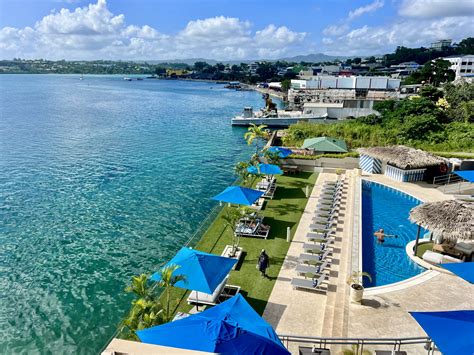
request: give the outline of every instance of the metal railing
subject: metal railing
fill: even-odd
[[[451,173],[449,174],[443,175],[434,177],[433,182],[434,185],[445,185],[460,182],[464,180],[459,176],[457,174]]]
[[[396,351],[406,350],[409,347],[415,345],[423,345],[427,352],[427,354],[434,354],[435,347],[432,341],[429,337],[392,338],[327,338],[279,334],[278,336],[287,349],[291,345],[299,346],[300,345],[308,345],[316,349],[328,349],[330,345],[343,346],[345,345],[353,347],[353,352],[356,354],[362,354],[364,350],[364,347],[375,346],[391,347],[391,350]]]

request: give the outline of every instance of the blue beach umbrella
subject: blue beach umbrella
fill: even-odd
[[[172,265],[176,265],[181,266],[173,273],[177,275],[184,275],[186,279],[176,283],[175,286],[180,288],[197,291],[209,294],[213,293],[217,287],[229,273],[232,268],[237,261],[236,259],[229,258],[203,252],[185,247],[183,247],[164,267]],[[160,281],[161,277],[160,272],[156,272],[150,277],[154,281]]]
[[[424,330],[444,355],[474,354],[474,310],[460,310],[458,311],[424,312],[409,312]]]
[[[474,284],[474,262],[464,262],[460,263],[451,263],[443,264],[442,266],[446,269],[467,281],[471,283],[472,284]]]
[[[273,153],[278,153],[279,157],[281,158],[285,158],[292,154],[293,153],[292,150],[286,148],[280,147],[271,147],[267,150]]]
[[[269,323],[259,316],[247,302],[243,296],[239,294],[214,307],[200,313],[169,323],[142,330],[136,332],[141,341],[146,343],[198,351],[227,354],[290,354],[281,342]]]
[[[261,197],[265,192],[260,191],[239,186],[231,186],[226,188],[223,192],[211,198],[215,200],[234,204],[247,205],[251,205]]]
[[[283,172],[279,166],[271,164],[267,164],[259,163],[258,168],[254,166],[247,168],[247,171],[252,174],[276,175],[283,174]]]

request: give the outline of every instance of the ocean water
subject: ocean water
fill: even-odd
[[[416,239],[418,226],[408,220],[410,210],[422,202],[402,192],[374,182],[362,180],[362,238],[363,271],[370,273],[373,282],[364,277],[364,287],[381,286],[401,281],[417,275],[426,270],[412,261],[407,255],[405,248],[409,241]],[[373,233],[383,227],[385,234],[395,235],[398,237],[386,237],[384,243],[379,243]],[[422,235],[427,231],[422,230]]]
[[[113,333],[129,306],[130,298],[123,290],[132,275],[155,271],[158,265],[171,258],[215,205],[209,198],[234,181],[233,166],[239,160],[248,159],[253,149],[243,141],[244,128],[231,128],[230,117],[240,111],[244,105],[263,106],[259,93],[231,91],[212,83],[149,80],[126,82],[119,76],[87,76],[81,82],[78,75],[0,75],[0,353],[97,353]]]

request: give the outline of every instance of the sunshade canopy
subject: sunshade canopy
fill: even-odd
[[[281,342],[272,327],[252,309],[242,295],[238,294],[230,299],[208,310],[173,322],[139,331],[136,332],[142,342],[147,343],[192,350],[229,354],[290,354]]]
[[[444,239],[474,239],[474,226],[473,222],[474,208],[474,202],[458,200],[446,200],[421,204],[411,209],[409,216],[410,221],[419,225],[432,232],[442,234]]]
[[[265,192],[238,186],[229,186],[224,191],[217,195],[211,198],[214,200],[230,203],[244,205],[251,205],[262,196]]]
[[[251,166],[247,169],[249,173],[254,174],[275,175],[283,174],[283,172],[279,166],[277,165],[260,163],[259,165],[258,163],[258,168],[255,166]]]
[[[185,247],[183,247],[164,267],[171,265],[177,265],[181,267],[174,271],[174,275],[183,275],[187,278],[183,281],[176,282],[175,286],[180,288],[197,291],[209,294],[212,294],[217,287],[229,273],[237,260],[203,252]],[[161,280],[160,272],[156,272],[150,278],[156,282]]]
[[[457,311],[427,312],[409,312],[420,325],[444,355],[449,355],[474,354],[474,310],[461,310]]]
[[[292,154],[293,153],[292,150],[286,148],[280,147],[271,147],[267,150],[273,153],[278,153],[279,157],[281,158],[285,158]]]
[[[466,170],[462,171],[456,171],[452,172],[464,179],[472,183],[474,182],[474,170]]]
[[[460,263],[447,263],[442,265],[443,267],[444,268],[448,270],[467,281],[473,284],[474,284],[474,262],[464,262]]]
[[[347,146],[345,141],[339,139],[328,137],[319,137],[306,139],[305,138],[302,148],[308,148],[313,149],[316,151],[334,153],[347,153]]]

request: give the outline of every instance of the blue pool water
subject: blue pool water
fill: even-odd
[[[369,272],[372,277],[372,283],[364,277],[364,287],[381,286],[401,281],[417,275],[425,270],[412,261],[406,254],[405,247],[409,241],[416,239],[417,227],[408,220],[410,210],[422,202],[404,193],[386,186],[362,179],[362,257],[363,271]],[[373,233],[382,227],[386,234],[398,235],[398,238],[385,238],[385,242],[380,244]]]
[[[0,354],[27,353],[81,354],[97,353],[113,333],[129,306],[130,298],[123,290],[132,275],[155,271],[158,265],[172,257],[216,204],[209,199],[234,181],[233,166],[237,161],[247,159],[253,151],[242,138],[245,128],[232,128],[229,119],[246,105],[263,106],[261,95],[255,92],[236,92],[211,83],[148,80],[127,82],[119,76],[87,76],[81,82],[78,75],[0,75]]]

